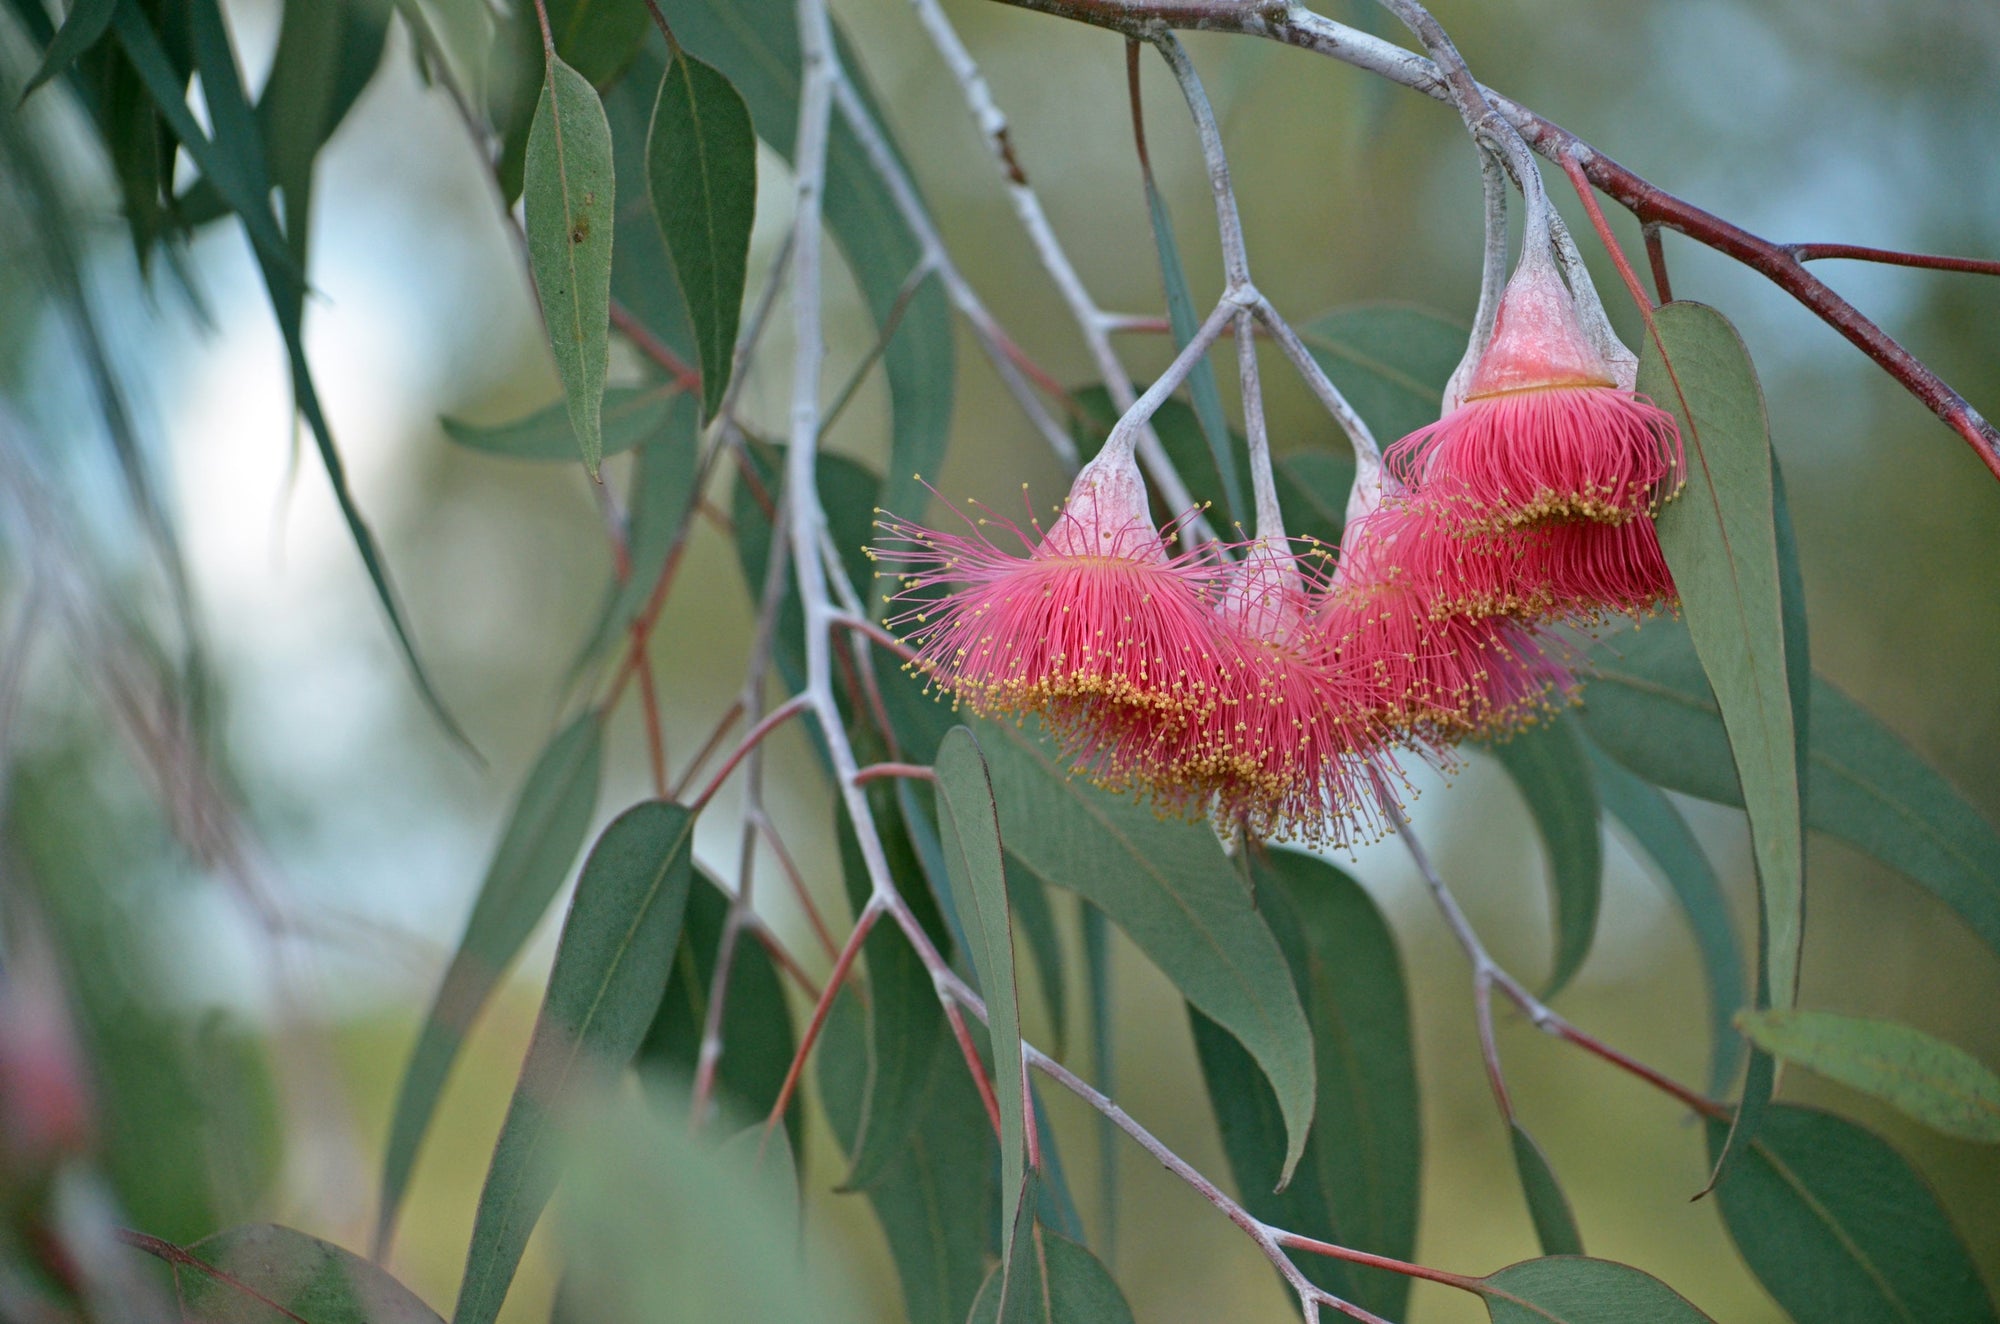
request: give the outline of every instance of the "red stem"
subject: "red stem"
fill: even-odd
[[[863,767],[856,772],[852,778],[854,785],[862,785],[872,781],[893,778],[904,778],[916,780],[935,781],[935,770],[929,766],[897,762],[880,762]]]
[[[994,1088],[986,1075],[982,1061],[960,1010],[955,1001],[949,998],[941,998],[943,1009],[950,1023],[968,1070],[976,1086],[996,1137],[1001,1134],[1001,1120]]]
[[[806,1060],[822,1029],[834,998],[850,970],[869,932],[884,912],[883,906],[872,900],[861,912],[855,927],[840,954],[816,1003],[812,1017],[795,1053],[777,1097],[765,1123],[765,1139],[780,1122],[789,1103]]]
[[[811,704],[808,696],[801,694],[793,697],[768,714],[754,726],[711,779],[701,794],[690,803],[698,813],[716,793],[745,755],[754,748],[772,731],[792,717],[806,710]]]
[[[614,300],[609,307],[610,322],[643,354],[672,376],[679,387],[698,394],[701,380],[698,370],[688,364],[661,341],[624,305]]]
[[[1277,1232],[1276,1239],[1281,1245],[1335,1259],[1385,1270],[1406,1276],[1436,1282],[1470,1292],[1484,1294],[1484,1283],[1479,1279],[1313,1239],[1289,1232]]]
[[[1914,253],[1835,243],[1790,244],[1790,255],[1798,262],[1835,259],[1864,261],[1915,268],[1994,276],[2000,276],[2000,261]]]
[[[192,1269],[238,1292],[295,1324],[310,1324],[307,1320],[230,1274],[207,1263],[185,1248],[163,1239],[129,1229],[119,1228],[115,1231],[118,1239],[128,1245],[152,1255],[174,1267]]]

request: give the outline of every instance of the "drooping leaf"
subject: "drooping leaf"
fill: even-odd
[[[935,1046],[930,1065],[930,1085],[918,1128],[865,1192],[885,1235],[902,1286],[905,1316],[913,1324],[962,1324],[998,1249],[998,1163],[991,1125],[956,1045],[946,1039]],[[830,1124],[843,1149],[853,1152],[868,1073],[867,1031],[860,1001],[845,989],[835,1000],[818,1050],[820,1091]]]
[[[1032,954],[1039,984],[1051,1024],[1052,1051],[1059,1059],[1065,1054],[1068,1014],[1068,989],[1061,938],[1056,927],[1056,918],[1045,887],[1038,876],[1017,867],[1008,872],[1007,888],[1021,936]]]
[[[1854,846],[1910,878],[1951,907],[1995,951],[2000,953],[2000,834],[1962,795],[1883,724],[1822,676],[1813,678],[1806,820],[1810,827]],[[1682,625],[1662,621],[1622,638],[1615,653],[1600,647],[1580,718],[1593,740],[1625,767],[1660,786],[1721,804],[1742,805],[1717,706]]]
[[[884,355],[892,411],[889,456],[876,504],[913,518],[920,516],[930,496],[916,475],[938,473],[950,427],[955,372],[953,328],[949,301],[938,281],[926,281],[909,300]],[[796,12],[791,0],[678,0],[667,9],[679,42],[725,75],[744,98],[760,138],[790,160],[797,126],[800,70]],[[839,244],[879,330],[886,325],[923,251],[845,120],[835,118],[828,147],[824,205],[827,226]],[[854,51],[836,30],[837,54],[876,123],[884,125]]]
[[[586,467],[595,478],[603,455],[601,416],[607,366],[610,283],[616,199],[610,126],[591,82],[558,57],[551,57],[527,141],[523,192],[530,264],[558,371],[564,385],[570,419]]]
[[[747,933],[739,937],[732,957],[721,1025],[723,1052],[716,1070],[715,1097],[723,1116],[742,1126],[763,1121],[774,1104],[795,1050],[795,1035],[779,972],[766,948]],[[730,902],[728,894],[705,871],[698,868],[668,983],[635,1060],[645,1083],[685,1088],[697,1069],[718,950]],[[802,1123],[797,1108],[789,1110],[785,1121],[795,1136]]]
[[[498,20],[501,40],[495,41],[490,22],[475,38],[496,100],[494,123],[502,125],[502,151],[496,166],[497,181],[510,207],[523,191],[526,144],[543,80],[544,46],[535,4],[516,6],[508,17]],[[595,88],[603,92],[627,81],[621,76],[651,44],[646,40],[653,27],[644,0],[544,0],[556,54]],[[658,77],[653,77],[641,93],[648,105]]]
[[[242,223],[266,266],[266,278],[275,293],[282,283],[297,284],[304,276],[297,270],[266,196],[269,182],[260,146],[255,146],[254,122],[248,142],[243,139],[233,109],[242,99],[241,87],[219,14],[197,3],[190,12],[195,21],[196,51],[203,59],[204,93],[214,116],[218,100],[226,108],[215,121],[217,136],[212,139],[203,131],[186,102],[186,78],[176,68],[160,36],[139,4],[121,3],[114,10],[110,26],[157,111],[204,176],[210,179]]]
[[[553,738],[528,773],[485,874],[467,924],[419,1034],[398,1093],[384,1159],[381,1205],[375,1232],[377,1255],[386,1247],[422,1141],[456,1055],[473,1022],[561,886],[582,843],[596,802],[602,755],[600,716],[593,710],[577,718]]]
[[[1206,826],[1161,820],[1151,809],[1073,781],[1052,755],[1024,730],[1005,723],[984,723],[979,728],[999,810],[1001,833],[1012,859],[1050,883],[1067,888],[1103,909],[1139,945],[1193,1005],[1232,1033],[1252,1055],[1276,1093],[1288,1138],[1279,1181],[1288,1181],[1304,1147],[1316,1091],[1311,1032],[1277,943]]]
[[[1635,1268],[1619,1263],[1575,1255],[1522,1261],[1478,1281],[1493,1324],[1713,1324],[1709,1317],[1664,1283]]]
[[[513,460],[566,461],[576,457],[580,444],[570,420],[566,401],[559,401],[511,422],[487,425],[470,424],[447,416],[438,421],[448,439],[470,449]],[[613,387],[606,390],[601,417],[601,452],[607,457],[627,451],[658,435],[664,428],[679,388],[669,386]]]
[[[380,1266],[320,1239],[286,1227],[262,1223],[217,1233],[187,1248],[224,1277],[183,1269],[177,1276],[181,1302],[188,1318],[220,1324],[393,1324],[439,1324],[439,1316]]]
[[[1325,861],[1286,849],[1253,854],[1251,868],[1257,906],[1280,944],[1311,1027],[1318,1090],[1312,1133],[1294,1178],[1282,1191],[1273,1191],[1283,1167],[1288,1136],[1277,1102],[1241,1046],[1206,1017],[1191,1010],[1196,1046],[1230,1166],[1245,1205],[1257,1217],[1305,1235],[1401,1259],[1414,1254],[1420,1192],[1421,1134],[1411,1026],[1402,968],[1393,936],[1368,894],[1346,874]],[[1317,1256],[1300,1256],[1300,1267],[1322,1288],[1388,1317],[1401,1317],[1407,1307],[1408,1278]]]
[[[1771,453],[1762,392],[1741,338],[1722,315],[1700,304],[1674,303],[1657,310],[1660,343],[1648,339],[1643,348],[1639,388],[1676,416],[1687,453],[1687,488],[1658,518],[1659,535],[1696,651],[1715,694],[1748,812],[1762,900],[1764,982],[1771,1007],[1787,1008],[1795,1001],[1803,909],[1803,852],[1795,712],[1790,701],[1775,523]]]
[[[685,300],[653,210],[648,190],[630,187],[620,194],[613,246],[612,296],[615,302],[657,343],[686,365],[698,367],[699,355]],[[658,89],[665,76],[667,57],[664,41],[645,40],[627,72],[603,94],[603,102],[612,133],[617,178],[633,182],[646,177],[647,147]]]
[[[1131,1324],[1134,1315],[1107,1268],[1087,1248],[1045,1226],[1024,1210],[1017,1242],[1020,1252],[1011,1266],[996,1264],[982,1285],[966,1324],[1087,1324]]]
[[[24,101],[43,84],[68,72],[82,54],[97,43],[105,34],[120,0],[76,0],[46,48],[41,62],[22,90],[19,100]]]
[[[1438,420],[1444,388],[1465,349],[1467,328],[1437,314],[1408,305],[1363,303],[1338,307],[1300,326],[1297,330],[1321,366],[1371,428],[1380,446]]]
[[[1545,1256],[1582,1256],[1582,1239],[1568,1201],[1548,1160],[1538,1144],[1516,1119],[1510,1122],[1510,1141],[1515,1164],[1539,1244]]]
[[[1599,824],[1599,808],[1590,770],[1577,734],[1567,721],[1546,722],[1489,746],[1523,795],[1540,835],[1548,863],[1556,932],[1552,972],[1543,996],[1550,999],[1568,983],[1588,955],[1595,933],[1602,888],[1602,847]]]
[[[1082,939],[1088,993],[1091,1058],[1096,1085],[1110,1097],[1118,1097],[1117,1064],[1113,1047],[1112,1028],[1110,924],[1102,909],[1080,900]],[[1095,1134],[1098,1162],[1100,1244],[1112,1248],[1117,1244],[1118,1154],[1122,1137],[1111,1119],[1100,1114],[1096,1117]]]
[[[685,1083],[650,1100],[613,1099],[570,1121],[566,1156],[569,1182],[560,1212],[565,1261],[564,1302],[577,1324],[659,1324],[663,1321],[787,1320],[858,1324],[867,1317],[838,1257],[800,1253],[796,1189],[784,1135],[764,1140],[761,1128],[718,1144],[710,1132],[692,1129],[684,1112],[666,1104],[687,1094]]]
[[[1238,470],[1235,443],[1225,420],[1213,365],[1205,355],[1189,373],[1186,386],[1225,501],[1221,511],[1229,525],[1243,525],[1251,518]],[[1147,156],[1142,151],[1139,158],[1151,229],[1162,278],[1172,337],[1177,353],[1193,339],[1203,319],[1194,307],[1167,206],[1155,183]]]
[[[580,875],[558,942],[546,994],[480,1196],[453,1324],[493,1324],[533,1228],[556,1183],[558,1167],[552,1162],[557,1118],[591,1090],[606,1087],[638,1051],[667,983],[689,896],[694,815],[683,806],[647,800],[622,813],[600,835]]]
[[[701,369],[704,419],[715,412],[727,388],[744,286],[756,195],[756,139],[745,102],[724,75],[678,48],[671,51],[656,103],[648,143],[648,184],[653,210],[674,265],[694,329]]]
[[[958,914],[967,934],[967,948],[987,1010],[988,1033],[994,1062],[994,1086],[1000,1114],[1002,1228],[1014,1227],[1026,1161],[1026,1088],[1009,905],[998,815],[988,768],[979,745],[968,729],[960,727],[947,734],[937,754],[935,791],[940,842]],[[1012,1238],[1003,1248],[1002,1264],[1012,1263]]]
[[[1723,1175],[1716,1189],[1725,1224],[1751,1269],[1797,1324],[1910,1324],[1947,1320],[1970,1324],[1993,1324],[1995,1310],[1967,1248],[1926,1183],[1886,1142],[1858,1125],[1820,1110],[1776,1103],[1767,1110],[1756,1138]],[[1708,1123],[1709,1151],[1718,1153],[1727,1133],[1723,1122]]]
[[[1766,1052],[1889,1102],[1907,1114],[1943,1133],[1978,1142],[2000,1143],[2000,1077],[1966,1051],[1905,1024],[1820,1012],[1796,1010],[1746,1013],[1739,1018],[1745,1034]]]
[[[1662,792],[1605,755],[1591,740],[1584,743],[1601,803],[1666,880],[1688,922],[1703,966],[1709,1007],[1711,1040],[1710,1093],[1725,1090],[1742,1054],[1732,1019],[1749,994],[1745,967],[1726,898],[1709,859],[1683,817]]]

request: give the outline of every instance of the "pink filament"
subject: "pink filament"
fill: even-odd
[[[1394,479],[1441,505],[1453,523],[1468,532],[1506,530],[1553,520],[1580,519],[1616,524],[1653,511],[1678,488],[1683,459],[1681,440],[1673,417],[1644,398],[1608,385],[1534,387],[1472,398],[1438,422],[1405,437],[1387,451],[1384,462]]]

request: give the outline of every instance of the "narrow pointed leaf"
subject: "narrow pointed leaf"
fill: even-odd
[[[1603,860],[1598,804],[1588,764],[1575,730],[1564,720],[1536,726],[1489,747],[1524,796],[1541,838],[1548,864],[1556,932],[1552,972],[1543,996],[1549,999],[1564,988],[1587,957],[1594,938],[1601,898]]]
[[[1858,1125],[1820,1110],[1776,1103],[1768,1109],[1756,1138],[1722,1177],[1715,1190],[1726,1226],[1750,1268],[1797,1324],[1921,1324],[1948,1319],[1958,1324],[1993,1324],[1997,1314],[1968,1249],[1926,1183],[1888,1143]],[[1709,1151],[1718,1153],[1727,1136],[1725,1123],[1708,1122]]]
[[[1233,1034],[1256,1061],[1275,1091],[1288,1139],[1277,1182],[1288,1181],[1302,1153],[1314,1110],[1316,1086],[1311,1032],[1279,946],[1207,826],[1163,821],[1149,808],[1072,781],[1058,761],[1023,729],[1002,723],[983,723],[980,728],[1008,853],[1021,866],[1101,907],[1149,956],[1194,1006]]]
[[[950,430],[955,373],[953,320],[949,301],[938,281],[925,281],[909,300],[883,358],[891,402],[889,457],[876,505],[916,517],[930,498],[917,475],[938,473]],[[670,15],[679,43],[728,77],[748,105],[759,136],[785,158],[792,156],[797,123],[800,70],[796,8],[791,0],[683,0]],[[836,117],[829,140],[824,204],[827,227],[839,244],[879,330],[894,316],[906,280],[924,255],[922,245],[898,213],[894,201],[845,120]],[[864,64],[836,29],[839,58],[877,124],[886,123],[867,87]]]
[[[1023,1251],[1009,1275],[1006,1266],[996,1265],[983,1284],[966,1324],[1002,1324],[1002,1282],[1006,1284],[1005,1320],[1049,1324],[1132,1324],[1133,1312],[1107,1268],[1085,1247],[1037,1222],[1022,1235]]]
[[[931,1058],[929,1088],[918,1128],[865,1192],[885,1235],[902,1287],[905,1317],[913,1324],[962,1324],[999,1249],[996,1234],[999,1225],[998,1166],[991,1124],[955,1044],[939,1042]],[[834,1135],[846,1151],[853,1152],[868,1075],[867,1027],[860,1001],[845,989],[836,999],[817,1052],[820,1091]]]
[[[1109,1097],[1119,1097],[1112,1034],[1113,1015],[1111,977],[1110,922],[1102,910],[1082,901],[1082,942],[1087,983],[1091,1061],[1097,1086]],[[1117,1245],[1119,1174],[1118,1156],[1122,1138],[1113,1120],[1100,1114],[1095,1118],[1095,1140],[1098,1162],[1100,1243],[1108,1248]]]
[[[84,52],[96,44],[106,32],[121,0],[76,0],[44,53],[42,61],[21,92],[19,99],[23,101],[46,82],[67,72]]]
[[[1881,722],[1822,676],[1813,678],[1806,821],[1810,827],[1854,846],[1919,884],[1957,912],[1990,948],[2000,954],[2000,834],[1964,796]],[[1600,647],[1581,718],[1592,739],[1626,768],[1663,787],[1722,804],[1742,805],[1716,703],[1683,626],[1661,621],[1619,641],[1616,653]]]
[[[1039,877],[1017,866],[1009,871],[1007,885],[1015,920],[1032,956],[1043,999],[1051,1022],[1053,1054],[1060,1059],[1065,1055],[1068,1017],[1068,988],[1062,943],[1047,890]]]
[[[1415,1253],[1420,1195],[1421,1141],[1418,1089],[1404,975],[1393,935],[1369,895],[1349,876],[1325,861],[1286,849],[1252,856],[1256,904],[1280,944],[1311,1027],[1318,1091],[1312,1133],[1291,1184],[1276,1192],[1288,1138],[1277,1100],[1237,1041],[1199,1013],[1190,1011],[1198,1055],[1231,1170],[1246,1208],[1263,1220],[1315,1238],[1401,1259]],[[1324,1289],[1390,1318],[1401,1318],[1408,1306],[1408,1278],[1317,1256],[1301,1256],[1301,1270]]]
[[[1239,474],[1235,446],[1223,412],[1213,365],[1205,355],[1187,377],[1187,388],[1219,482],[1229,522],[1241,525],[1251,518]],[[1143,155],[1141,161],[1146,202],[1176,351],[1186,347],[1198,330],[1201,320],[1190,295],[1169,212]]]
[[[637,1052],[667,984],[689,896],[694,815],[682,805],[647,800],[619,815],[598,838],[582,871],[558,943],[547,991],[481,1193],[453,1324],[493,1324],[535,1224],[556,1183],[557,1118],[591,1090],[607,1088]]]
[[[469,449],[504,458],[540,461],[567,461],[577,456],[580,444],[569,418],[567,401],[560,401],[512,421],[498,424],[473,424],[449,417],[439,419],[441,429],[450,440]],[[672,386],[644,387],[613,387],[606,391],[601,418],[601,452],[606,457],[629,451],[662,431],[678,391]]]
[[[582,458],[594,478],[603,454],[601,415],[607,366],[610,287],[615,200],[612,146],[609,125],[597,92],[583,76],[558,57],[551,57],[527,141],[523,192],[531,269]]]
[[[657,99],[648,140],[648,185],[654,213],[675,268],[695,335],[701,370],[704,419],[718,408],[728,384],[744,286],[756,195],[756,140],[748,109],[726,76],[676,47],[671,51]]]
[[[1525,1261],[1508,1267],[1478,1281],[1493,1324],[1712,1324],[1709,1317],[1660,1280],[1624,1264],[1574,1255]]]
[[[1582,1239],[1568,1201],[1546,1156],[1532,1137],[1518,1121],[1510,1121],[1510,1135],[1513,1157],[1539,1244],[1545,1256],[1579,1256],[1583,1254]]]
[[[1727,897],[1703,848],[1680,813],[1662,792],[1605,755],[1593,742],[1584,741],[1600,800],[1636,846],[1659,870],[1679,904],[1692,932],[1703,968],[1709,1007],[1711,1043],[1710,1092],[1716,1095],[1727,1087],[1742,1053],[1732,1019],[1745,1002],[1749,988],[1740,944],[1732,923]]]
[[[1764,920],[1764,966],[1771,1007],[1789,1008],[1796,996],[1803,904],[1803,853],[1795,713],[1789,695],[1769,438],[1761,387],[1739,335],[1721,314],[1700,304],[1674,303],[1657,310],[1656,319],[1665,352],[1649,339],[1642,355],[1639,387],[1677,417],[1687,451],[1687,489],[1660,514],[1659,534],[1695,647],[1717,700],[1749,814]]]
[[[1797,1011],[1746,1013],[1739,1019],[1745,1034],[1765,1051],[1888,1102],[1942,1133],[1978,1142],[2000,1143],[2000,1078],[1969,1052],[1903,1024],[1821,1012]]]
[[[291,1228],[261,1223],[217,1233],[187,1249],[227,1277],[216,1277],[183,1268],[177,1275],[180,1299],[188,1318],[247,1324],[440,1324],[438,1315],[378,1265],[331,1244]]]
[[[529,771],[486,872],[465,929],[423,1025],[399,1089],[384,1160],[381,1206],[375,1233],[377,1255],[385,1249],[422,1142],[453,1063],[472,1024],[558,891],[583,841],[596,802],[602,757],[600,716],[594,710],[579,717],[555,736]]]
[[[945,735],[935,763],[938,830],[952,892],[987,1009],[987,1023],[994,1064],[994,1086],[1000,1113],[1002,1227],[1013,1228],[1026,1161],[1026,1097],[1011,919],[994,790],[980,746],[967,728],[960,727]],[[1014,1254],[1011,1240],[1003,1249],[1003,1267]]]

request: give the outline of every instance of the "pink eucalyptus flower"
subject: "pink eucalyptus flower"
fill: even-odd
[[[1588,520],[1615,525],[1652,512],[1678,490],[1684,453],[1673,417],[1644,398],[1617,386],[1613,369],[1589,341],[1570,294],[1544,250],[1532,249],[1508,284],[1499,306],[1493,338],[1464,385],[1464,401],[1438,422],[1401,439],[1384,456],[1390,472],[1401,484],[1443,504],[1455,526],[1468,533],[1498,531],[1558,520]]]
[[[1185,721],[1211,704],[1215,659],[1224,642],[1212,608],[1220,593],[1220,568],[1203,552],[1173,554],[1148,513],[1144,482],[1130,456],[1105,453],[1081,470],[1054,525],[1033,540],[1010,520],[966,520],[969,534],[944,534],[886,514],[877,524],[892,544],[870,553],[902,578],[904,610],[887,621],[916,651],[911,667],[978,714],[1044,713],[1067,736],[1084,723],[1157,725]],[[1021,543],[1021,554],[994,545],[983,530],[996,522]]]

